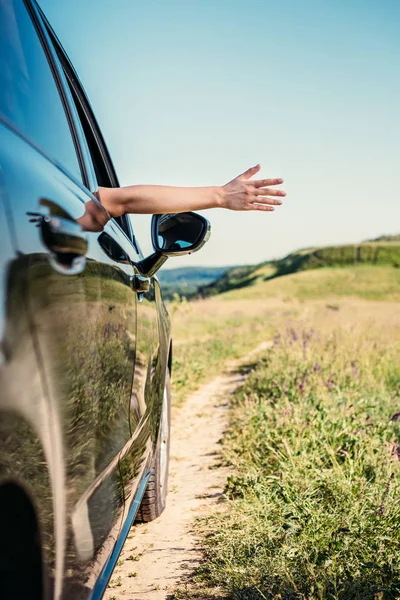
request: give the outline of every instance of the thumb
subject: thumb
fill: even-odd
[[[240,175],[239,176],[240,178],[249,179],[253,176],[260,171],[261,167],[259,164],[255,166],[248,169]]]

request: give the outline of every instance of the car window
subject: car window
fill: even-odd
[[[82,181],[81,171],[70,127],[51,68],[36,29],[22,0],[0,0],[0,116],[49,157],[59,164],[78,180]]]
[[[96,180],[97,185],[103,187],[114,187],[118,186],[118,182],[109,153],[85,92],[70,62],[54,32],[45,18],[44,19],[48,33],[62,68],[75,106],[90,155]],[[116,222],[128,238],[133,244],[138,254],[140,253],[130,222],[127,216],[124,215],[115,219]]]
[[[96,178],[97,184],[102,187],[116,187],[118,183],[109,155],[98,126],[84,92],[77,79],[68,67],[65,61],[61,61],[63,65],[64,71],[78,114],[84,133],[91,158]],[[127,217],[124,215],[115,220],[130,240],[136,245]],[[60,49],[58,54],[60,59]]]

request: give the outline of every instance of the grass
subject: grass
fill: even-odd
[[[242,389],[235,394],[230,413],[230,425],[222,446],[223,460],[233,471],[226,484],[225,501],[213,515],[197,525],[205,543],[206,562],[196,575],[197,585],[182,592],[182,597],[211,597],[214,592],[231,599],[306,600],[386,600],[400,598],[400,399],[400,318],[399,269],[363,266],[303,272],[266,281],[260,275],[255,285],[178,307],[173,317],[176,339],[175,360],[180,362],[179,378],[195,386],[220,368],[227,357],[241,355],[264,339],[274,339],[274,345],[253,369]],[[207,354],[218,339],[219,350]],[[191,380],[191,367],[195,366],[195,377]]]
[[[361,266],[343,268],[335,267],[298,272],[291,275],[285,275],[278,278],[269,279],[268,273],[264,274],[264,269],[254,273],[255,280],[253,284],[225,293],[220,297],[226,300],[235,299],[252,299],[280,297],[284,302],[290,302],[294,299],[305,301],[319,298],[340,297],[352,296],[369,300],[400,301],[400,269],[387,266]]]
[[[399,236],[382,236],[380,238],[359,244],[336,246],[309,248],[296,251],[279,260],[271,261],[255,265],[232,268],[211,284],[199,288],[200,293],[203,297],[251,286],[260,281],[260,278],[271,279],[304,271],[324,268],[358,266],[383,266],[400,268],[400,249]]]
[[[228,306],[215,298],[186,303],[176,301],[168,307],[172,317],[173,333],[173,351],[172,384],[174,404],[180,404],[186,395],[196,390],[201,383],[219,374],[226,362],[240,358],[264,340],[269,339],[272,334],[271,318],[277,313],[288,312],[286,307],[278,306],[273,308],[266,306],[264,302],[232,301]]]
[[[205,538],[207,561],[200,575],[208,586],[221,586],[231,598],[296,600],[400,598],[400,564],[398,558],[400,539],[400,419],[400,367],[399,362],[400,306],[394,306],[386,314],[377,303],[371,306],[352,301],[338,312],[316,303],[294,319],[277,319],[274,347],[263,359],[234,398],[230,428],[223,445],[224,460],[233,470],[226,484],[227,508],[201,525]]]
[[[187,394],[197,389],[199,385],[211,377],[217,375],[226,361],[242,357],[261,342],[270,338],[276,316],[286,317],[300,313],[308,302],[318,300],[335,308],[350,297],[372,301],[400,301],[400,269],[378,266],[360,266],[343,268],[322,269],[297,273],[265,281],[266,273],[264,266],[254,270],[255,284],[237,289],[209,298],[187,302],[178,298],[168,305],[172,319],[174,344],[173,351],[173,395],[176,403],[180,403]],[[382,305],[375,310],[385,310]]]

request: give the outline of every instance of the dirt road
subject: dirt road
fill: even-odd
[[[173,600],[176,588],[185,588],[185,582],[190,582],[192,573],[202,560],[201,546],[191,527],[197,516],[210,514],[221,497],[227,474],[224,468],[213,468],[219,461],[220,442],[226,425],[229,396],[242,382],[245,377],[237,373],[239,362],[229,364],[225,373],[203,386],[185,401],[182,407],[173,410],[168,505],[161,517],[152,523],[135,525],[129,535],[105,596],[105,600]],[[269,346],[271,342],[264,342],[240,362],[248,362],[256,354]]]

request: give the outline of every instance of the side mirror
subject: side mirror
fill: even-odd
[[[103,231],[98,237],[98,241],[101,247],[106,254],[113,260],[119,263],[126,264],[130,264],[130,260],[124,251],[121,247],[110,235]]]
[[[158,215],[154,215],[152,219],[152,241],[155,251],[167,257],[172,256],[181,256],[195,252],[202,248],[209,238],[211,233],[211,227],[209,221],[203,217],[193,212]]]
[[[211,233],[211,226],[208,220],[198,214],[191,212],[181,213],[158,215],[153,215],[151,227],[152,241],[155,252],[142,260],[136,265],[141,274],[147,277],[152,277],[170,256],[180,256],[190,254],[199,250],[206,242],[209,238]]]

